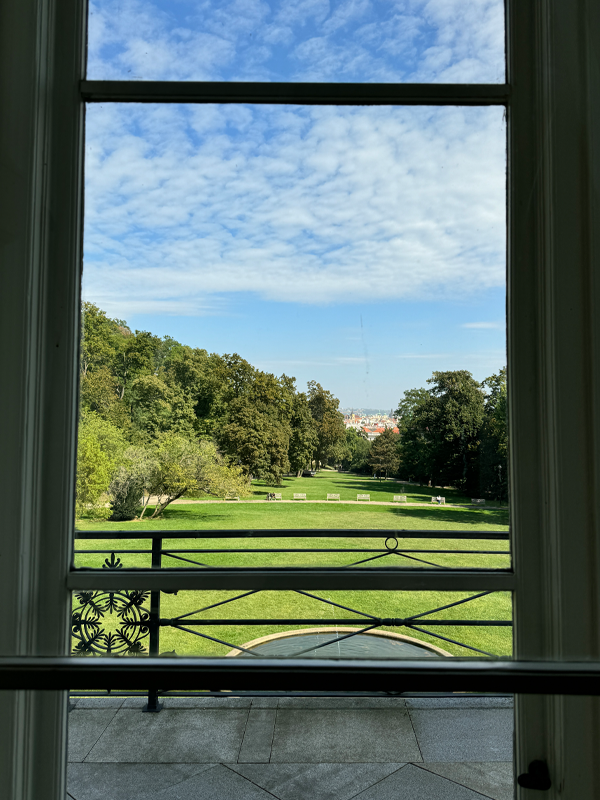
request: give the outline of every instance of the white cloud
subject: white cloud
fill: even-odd
[[[89,77],[106,79],[255,80],[458,81],[503,82],[504,26],[502,0],[330,0],[191,0],[143,2],[139,0],[92,0],[90,6]]]
[[[181,299],[189,313],[219,313],[215,296],[251,291],[269,300],[327,303],[400,298],[437,299],[472,295],[505,282],[504,133],[500,109],[282,107],[109,105],[89,107],[87,126],[85,278],[89,291],[108,307],[113,298],[164,305]]]

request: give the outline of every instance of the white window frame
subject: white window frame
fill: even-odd
[[[600,533],[596,503],[600,495],[600,318],[592,312],[600,306],[600,226],[594,224],[600,213],[600,4],[591,0],[508,0],[507,23],[509,85],[508,300],[513,554],[515,566],[515,658],[564,661],[600,659]],[[0,324],[5,347],[0,413],[3,429],[0,457],[0,484],[5,498],[0,556],[0,655],[30,657],[68,653],[69,642],[71,531],[73,502],[82,213],[83,111],[80,82],[84,75],[85,2],[81,0],[5,0],[0,5],[0,266]],[[535,759],[547,759],[553,784],[546,797],[592,798],[600,786],[600,705],[599,698],[521,695],[516,699],[516,774]],[[62,799],[65,793],[66,691],[3,691],[0,706],[0,795],[15,800]],[[382,89],[409,102],[431,101],[436,95],[468,103],[469,87],[435,87]],[[532,797],[528,790],[518,789],[517,797]],[[212,90],[227,94],[231,89],[223,85]]]

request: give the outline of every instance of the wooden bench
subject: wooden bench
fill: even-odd
[[[274,500],[277,501],[282,501],[282,493],[274,493]]]
[[[370,494],[357,494],[357,501],[366,501],[370,502]]]
[[[331,493],[329,493],[327,495],[327,501],[332,500],[336,501],[340,501],[340,494]]]
[[[240,499],[239,496],[231,493],[229,493],[225,495],[224,500],[227,501],[238,501],[238,503]]]
[[[306,501],[306,493],[294,493],[293,495],[293,499],[296,500],[302,500]]]
[[[471,504],[476,505],[485,505],[485,499],[471,499]]]
[[[431,498],[431,502],[432,504],[436,504],[445,505],[445,497],[441,497],[441,502],[438,501],[437,498],[432,496]]]
[[[405,503],[407,502],[407,496],[405,495],[395,495],[394,494],[393,499],[394,502]]]

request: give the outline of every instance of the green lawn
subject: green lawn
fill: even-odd
[[[252,484],[252,496],[248,500],[263,500],[269,492],[281,492],[284,499],[293,500],[293,493],[306,493],[308,500],[326,500],[327,493],[339,493],[341,500],[356,500],[356,494],[370,494],[372,501],[392,502],[394,494],[407,494],[407,503],[430,503],[430,497],[439,495],[446,497],[446,503],[456,503],[463,504],[470,503],[471,499],[453,489],[432,488],[391,480],[381,480],[370,477],[327,470],[323,470],[311,478],[288,477],[283,479],[282,485],[278,486],[255,480]],[[204,496],[198,499],[210,500],[221,499]]]
[[[222,549],[225,553],[179,554],[210,566],[262,566],[347,565],[382,551],[386,536],[382,531],[436,530],[507,530],[508,516],[506,509],[487,508],[423,507],[323,504],[252,503],[172,505],[160,520],[120,523],[79,520],[78,530],[142,531],[156,529],[194,532],[194,538],[164,539],[164,548],[193,549]],[[355,616],[295,592],[263,591],[203,613],[209,619],[306,618],[325,621]],[[425,592],[353,591],[340,592],[318,591],[313,594],[376,616],[404,617],[438,607],[475,593]],[[398,534],[399,547],[408,549],[485,550],[491,553],[410,554],[443,567],[508,567],[510,557],[494,553],[507,550],[509,542],[447,539],[407,539]],[[317,478],[289,479],[283,492],[303,491],[317,500],[329,492],[362,493],[367,483],[373,500],[399,491],[395,483],[391,489],[375,481],[334,473],[320,473]],[[462,627],[446,626],[432,629],[442,636],[453,638],[497,655],[511,654],[511,629],[507,627]],[[236,539],[210,539],[197,536],[204,531],[239,529],[248,531],[310,529],[381,529],[382,537],[289,537],[266,538],[254,535]],[[496,593],[433,615],[445,619],[511,619],[510,593]],[[161,617],[170,619],[219,602],[242,592],[206,591],[182,591],[175,595],[161,595]],[[161,631],[161,652],[174,650],[181,655],[225,655],[229,647],[184,631],[163,627]],[[76,550],[132,550],[120,554],[124,567],[150,567],[149,545],[149,540],[77,540]],[[215,624],[209,628],[191,628],[235,645],[290,627]],[[388,628],[443,647],[454,655],[469,655],[470,651],[420,632]],[[324,553],[267,553],[255,551],[282,547],[356,549],[362,552]],[[397,565],[420,566],[417,562],[393,553],[357,568]],[[107,554],[77,553],[76,565],[100,568]],[[192,565],[164,555],[164,567]],[[363,623],[359,620],[346,625],[360,627]],[[419,488],[420,493],[435,491]]]

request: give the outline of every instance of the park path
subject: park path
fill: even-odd
[[[371,506],[375,505],[399,507],[412,506],[440,507],[437,503],[433,504],[431,502],[411,503],[401,503],[389,501],[380,501],[376,500],[366,501],[347,500],[333,501],[318,499],[297,500],[289,499],[285,499],[274,501],[267,501],[263,498],[255,499],[245,499],[238,501],[215,499],[198,499],[194,500],[185,498],[182,498],[172,501],[171,505],[178,504],[226,504],[230,505],[239,503],[252,504],[262,504],[269,502],[273,505],[286,504],[294,504],[300,506],[307,504],[326,504],[332,506],[344,504],[364,506]],[[477,507],[470,504],[453,504],[447,503],[442,507],[465,508]],[[149,501],[149,505],[156,505],[158,498],[152,496]],[[495,508],[486,504],[485,508]]]

